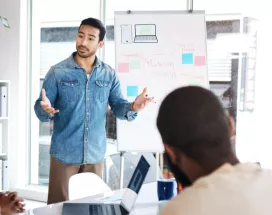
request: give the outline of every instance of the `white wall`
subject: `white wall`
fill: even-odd
[[[272,32],[269,26],[271,25],[270,21],[272,17],[266,15],[267,13],[263,12],[263,14],[257,14],[258,19],[260,20],[258,33],[257,50],[256,84],[255,85],[256,89],[255,94],[255,109],[253,113],[248,113],[238,112],[238,138],[237,151],[239,158],[243,161],[258,161],[266,168],[272,168],[272,159],[271,155],[272,149],[272,138],[271,131],[272,113],[271,109],[272,103],[271,96],[272,88],[271,79],[272,81],[271,64],[271,58],[270,51],[272,47]]]
[[[256,89],[256,108],[253,115],[254,115],[253,123],[255,124],[255,142],[250,146],[254,152],[254,156],[256,156],[257,160],[261,162],[262,166],[269,168],[272,168],[272,155],[271,157],[272,149],[272,132],[271,127],[272,117],[272,113],[271,109],[272,105],[272,101],[271,96],[272,88],[271,79],[272,81],[271,62],[271,56],[270,51],[272,48],[272,31],[270,27],[271,23],[271,15],[266,15],[267,14],[264,10],[263,15],[259,15],[260,23],[258,37],[258,48],[257,52],[258,56],[257,61]],[[246,151],[248,147],[246,142],[241,144],[241,150]]]
[[[143,10],[147,11],[158,10],[182,10],[186,9],[186,2],[187,0],[140,0],[119,0],[111,1],[107,0],[106,3],[107,12],[106,15],[107,19],[113,19],[114,17],[114,11],[123,11],[132,10],[130,11],[137,10]]]
[[[11,187],[24,185],[26,181],[26,161],[25,157],[28,149],[27,150],[26,120],[27,122],[26,109],[27,100],[26,91],[27,82],[26,57],[26,43],[27,39],[26,30],[26,3],[21,4],[20,0],[0,0],[0,15],[7,18],[11,27],[10,29],[5,29],[0,24],[0,79],[10,80],[11,84],[11,89],[10,102],[11,106],[10,111],[10,125],[11,132],[8,150],[10,185]]]
[[[35,2],[35,10],[38,11],[38,19],[41,23],[45,23],[62,26],[60,27],[66,26],[67,22],[69,27],[73,23],[75,27],[79,25],[81,20],[89,17],[100,18],[100,0],[79,0],[76,2],[73,0],[48,0],[44,1],[34,0],[32,1]]]
[[[197,10],[205,10],[207,14],[218,14],[239,13],[244,13],[242,14],[246,16],[248,15],[252,16],[261,11],[258,11],[259,7],[261,9],[262,4],[261,6],[262,1],[266,2],[264,1],[266,0],[254,0],[250,1],[244,0],[194,0],[194,9]]]

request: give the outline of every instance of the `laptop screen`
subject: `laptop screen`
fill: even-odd
[[[150,166],[149,164],[143,156],[142,155],[138,163],[138,164],[135,169],[131,179],[128,185],[128,188],[132,190],[136,193],[138,194],[144,181],[147,174],[149,170]]]
[[[150,166],[149,164],[142,155],[135,169],[128,186],[129,190],[126,191],[133,190],[130,192],[126,192],[123,197],[121,204],[117,204],[111,203],[107,204],[91,203],[63,203],[63,210],[62,215],[90,215],[97,214],[102,215],[106,214],[117,215],[124,215],[129,213],[133,207],[135,203],[138,194],[141,188],[147,174],[149,170]]]
[[[145,36],[156,35],[156,28],[155,24],[136,24],[135,27],[135,32],[136,36]]]

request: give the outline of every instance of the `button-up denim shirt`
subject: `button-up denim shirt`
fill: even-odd
[[[74,61],[74,52],[69,58],[52,67],[47,74],[43,83],[43,87],[46,91],[47,96],[54,108],[60,111],[54,115],[54,122],[53,133],[51,141],[50,155],[62,163],[71,164],[93,164],[103,161],[105,154],[107,145],[106,132],[106,115],[109,104],[114,115],[119,119],[131,121],[138,115],[131,110],[131,103],[125,100],[121,92],[120,83],[115,71],[108,65],[96,58],[93,70],[89,78],[87,78],[86,71]],[[40,104],[42,98],[41,93],[34,106],[35,113],[41,122],[48,122],[51,116],[43,110]]]

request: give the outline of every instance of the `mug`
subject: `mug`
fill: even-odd
[[[176,195],[177,191],[177,184],[175,178],[162,178],[157,180],[157,189],[158,197],[159,201],[168,200],[169,200]]]

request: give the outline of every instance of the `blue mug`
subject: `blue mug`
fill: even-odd
[[[177,184],[175,178],[171,178],[167,179],[163,178],[157,180],[157,189],[158,197],[159,201],[168,200],[169,200],[176,195],[177,191]]]

